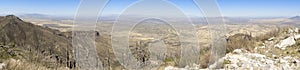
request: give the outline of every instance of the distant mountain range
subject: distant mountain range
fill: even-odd
[[[300,16],[295,16],[288,19],[296,20],[300,20]]]
[[[33,13],[31,14],[25,14],[17,15],[21,18],[26,18],[37,19],[41,19],[54,20],[71,20],[74,18],[70,16],[71,17],[63,16],[65,17],[61,16],[56,16],[44,14]]]

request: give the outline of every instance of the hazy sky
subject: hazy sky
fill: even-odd
[[[254,17],[258,16],[258,17],[279,16],[294,16],[300,13],[300,0],[216,0],[219,5],[221,12],[223,16],[247,16]],[[1,0],[0,3],[0,15],[11,14],[31,14],[33,13],[44,14],[60,16],[74,16],[76,13],[77,8],[80,4],[80,0]],[[114,14],[118,14],[128,6],[132,3],[133,3],[138,0],[111,0],[107,6],[104,10],[103,14],[107,15]],[[194,4],[192,0],[170,0],[171,2],[175,4],[183,10],[184,10],[185,14],[190,15],[197,16],[201,16],[201,11],[196,7],[195,2]]]

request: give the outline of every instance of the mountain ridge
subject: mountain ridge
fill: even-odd
[[[299,15],[295,16],[288,19],[296,20],[300,20],[300,16]]]
[[[65,36],[61,35],[62,33],[57,30],[49,29],[51,28],[46,28],[27,22],[25,22],[21,19],[16,16],[12,15],[7,15],[9,16],[1,17],[0,20],[0,45],[9,46],[8,48],[13,49],[19,49],[23,52],[13,51],[16,53],[23,53],[21,54],[14,54],[17,56],[21,56],[17,59],[22,59],[35,63],[40,63],[45,64],[47,68],[48,67],[62,66],[71,68],[75,66],[75,62],[73,59],[71,41],[67,38]]]

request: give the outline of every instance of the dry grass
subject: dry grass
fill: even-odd
[[[52,68],[48,68],[44,66],[37,64],[31,63],[24,61],[12,59],[10,59],[4,62],[5,65],[2,70],[70,70],[68,68],[64,67]]]
[[[256,39],[258,41],[264,41],[272,37],[277,37],[281,35],[282,34],[286,33],[286,30],[287,32],[289,28],[292,28],[290,27],[280,27],[282,28],[277,28],[263,35],[257,36]]]
[[[210,51],[205,51],[204,53],[203,51],[203,55],[201,52],[200,61],[200,67],[203,68],[207,68],[209,63],[211,53],[210,55]]]
[[[232,52],[235,49],[246,49],[248,51],[253,52],[255,47],[260,46],[262,45],[263,41],[267,40],[272,37],[277,37],[283,34],[287,31],[289,27],[278,27],[280,28],[275,28],[275,29],[263,35],[258,36],[254,37],[250,35],[246,34],[238,34],[231,36],[227,38],[226,51],[226,53]],[[200,60],[201,68],[207,68],[209,63],[211,49],[208,47],[209,48],[205,48],[201,49],[201,50],[200,54],[201,52]]]
[[[259,53],[263,53],[269,57],[274,57],[273,55],[278,55],[276,57],[281,56],[289,56],[296,57],[300,57],[300,50],[299,52],[300,46],[300,40],[298,40],[300,39],[296,40],[296,44],[295,44],[291,46],[286,47],[286,49],[284,50],[282,50],[278,48],[273,47],[271,48],[270,49],[267,53],[266,50],[268,49],[264,48],[266,49],[258,49]]]
[[[227,43],[226,52],[229,53],[227,52],[231,52],[235,49],[246,49],[248,51],[253,51],[253,47],[254,48],[257,46],[261,46],[263,42],[264,41],[265,41],[272,37],[277,37],[283,34],[287,31],[289,27],[280,27],[282,28],[277,28],[263,35],[258,36],[254,37],[250,36],[252,35],[242,34],[238,34],[231,36],[227,39]]]
[[[235,35],[234,35],[228,38],[227,40],[226,53],[233,51],[234,49],[238,49],[242,48],[247,50],[250,51],[255,45],[256,40],[250,35],[244,34],[237,34]]]

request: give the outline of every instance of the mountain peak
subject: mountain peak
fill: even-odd
[[[17,17],[14,15],[8,15],[5,17]]]
[[[291,19],[298,20],[300,19],[300,16],[298,15],[293,17],[289,18]]]
[[[20,18],[14,15],[9,15],[5,16],[6,19],[13,20],[17,20],[22,21]]]
[[[20,24],[25,23],[23,20],[18,17],[14,15],[6,15],[8,16],[1,17],[0,21],[1,19],[0,26],[0,27],[5,26],[7,24]]]

